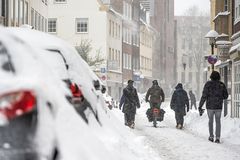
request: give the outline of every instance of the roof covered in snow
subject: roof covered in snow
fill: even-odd
[[[227,16],[231,13],[227,11],[224,12],[219,12],[215,17],[213,20],[213,21],[219,17],[220,16]]]

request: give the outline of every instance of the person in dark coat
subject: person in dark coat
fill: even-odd
[[[135,124],[135,120],[136,108],[140,108],[140,104],[136,89],[133,86],[134,81],[130,80],[128,81],[128,85],[127,87],[123,89],[123,94],[121,98],[119,108],[120,108],[120,110],[123,105],[122,111],[124,114],[125,125],[129,126],[130,128],[134,128]]]
[[[182,84],[180,83],[178,83],[172,96],[171,103],[170,102],[171,109],[175,111],[176,126],[176,128],[181,129],[183,128],[184,121],[184,117],[186,114],[186,107],[187,109],[187,113],[189,110],[189,101],[187,93],[183,88]]]
[[[155,107],[160,109],[161,103],[164,102],[165,96],[165,95],[162,89],[158,84],[157,80],[155,80],[151,83],[153,83],[152,87],[148,89],[145,99],[146,102],[150,102],[150,106],[151,108]],[[150,101],[149,99],[150,96]]]
[[[190,109],[192,109],[193,105],[196,111],[197,109],[196,102],[196,98],[192,91],[190,89],[189,94],[191,104],[190,102]]]
[[[220,143],[221,129],[221,115],[223,104],[223,100],[228,98],[228,93],[225,84],[220,81],[220,75],[217,71],[213,71],[210,77],[211,80],[207,82],[206,83],[203,90],[202,95],[199,106],[199,112],[202,113],[203,111],[202,107],[206,100],[206,107],[209,120],[209,124],[208,122],[209,128],[209,132],[210,136],[209,137],[209,141],[214,141],[213,129],[213,125],[214,117],[215,115],[216,127],[216,131],[215,133],[216,137],[215,141],[216,143]]]

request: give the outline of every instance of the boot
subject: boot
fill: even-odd
[[[220,143],[220,139],[218,137],[215,141],[215,143]]]
[[[212,142],[214,141],[214,138],[213,137],[209,137],[208,140]]]

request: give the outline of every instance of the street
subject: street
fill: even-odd
[[[136,128],[132,131],[137,137],[141,137],[146,149],[151,150],[153,155],[158,155],[160,160],[221,160],[240,160],[240,145],[230,144],[222,140],[221,144],[212,143],[208,141],[208,137],[202,136],[189,129],[187,125],[183,130],[179,130],[175,128],[175,124],[174,113],[168,107],[168,105],[163,108],[166,112],[164,121],[159,123],[157,128],[153,127],[152,123],[148,122],[147,118],[145,114],[147,108],[146,104],[142,105],[140,110],[138,110],[136,117]],[[186,122],[188,120],[185,118]],[[206,122],[206,126],[208,125]]]

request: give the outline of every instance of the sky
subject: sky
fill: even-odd
[[[184,14],[186,10],[187,9],[192,6],[195,5],[197,5],[201,11],[208,12],[209,14],[210,10],[210,0],[175,0],[175,15],[184,15]]]

